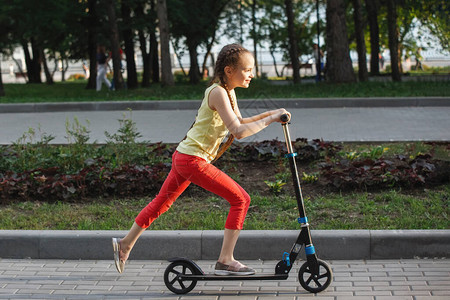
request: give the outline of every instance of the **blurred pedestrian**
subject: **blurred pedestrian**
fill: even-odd
[[[422,58],[421,52],[422,48],[419,47],[416,52],[415,55],[415,62],[416,60],[415,70],[418,71],[419,69],[423,71],[422,61],[423,57]]]
[[[321,74],[323,70],[324,64],[324,55],[323,51],[319,48],[318,44],[314,43],[313,46],[313,55],[316,68],[316,82],[321,80]]]
[[[105,46],[99,45],[97,48],[97,57],[96,55],[97,63],[97,70],[96,87],[96,91],[100,91],[102,87],[102,83],[105,83],[109,89],[113,88],[112,87],[111,83],[107,78],[106,74],[107,76],[108,63],[110,59],[110,57],[106,54],[106,50]]]

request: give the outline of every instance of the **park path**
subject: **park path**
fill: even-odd
[[[405,141],[450,141],[450,107],[446,107],[346,107],[324,108],[291,108],[287,109],[292,113],[292,120],[290,128],[292,140],[301,137],[311,139],[321,138],[328,141],[345,142],[353,142],[366,141],[372,142]],[[56,136],[52,143],[63,144],[68,142],[65,124],[67,120],[73,124],[75,118],[90,131],[90,141],[102,143],[106,142],[105,130],[113,134],[119,129],[119,120],[125,115],[130,117],[130,112],[123,111],[73,111],[18,113],[0,113],[0,144],[10,144],[15,141],[31,128],[35,128],[38,141],[41,133],[46,133]],[[196,114],[196,109],[184,109],[182,110],[136,110],[131,113],[131,119],[136,123],[137,129],[142,135],[141,140],[153,142],[161,142],[175,143],[181,140],[192,123]],[[244,142],[258,141],[276,139],[283,140],[283,134],[281,126],[272,125],[253,136],[240,140]],[[253,109],[242,109],[243,116],[250,116],[263,110]]]

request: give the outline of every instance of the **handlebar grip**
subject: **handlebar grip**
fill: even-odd
[[[283,114],[282,116],[281,114],[280,120],[285,123],[289,121],[290,119],[288,114]]]

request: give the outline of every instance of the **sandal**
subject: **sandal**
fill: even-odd
[[[218,262],[216,262],[215,269],[215,275],[225,276],[226,275],[251,275],[255,274],[255,270],[246,266],[241,263],[237,261],[233,261],[228,265]]]
[[[128,258],[128,254],[125,254],[120,248],[120,239],[116,238],[112,238],[112,242],[114,254],[114,260],[116,268],[119,273],[121,273],[124,271],[125,267],[125,263]]]

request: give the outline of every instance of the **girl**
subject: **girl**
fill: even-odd
[[[222,247],[215,269],[215,275],[248,275],[255,274],[254,270],[242,264],[234,259],[233,252],[250,203],[250,198],[243,188],[228,176],[210,163],[222,154],[226,147],[231,144],[233,137],[240,139],[253,135],[274,122],[279,122],[282,114],[290,114],[284,109],[270,111],[248,118],[243,118],[239,110],[236,99],[235,87],[248,88],[253,75],[254,59],[250,52],[238,44],[231,44],[224,47],[220,52],[218,56],[211,85],[205,90],[205,95],[195,121],[185,139],[181,141],[172,157],[172,168],[159,193],[138,215],[128,234],[123,239],[113,238],[113,243],[115,262],[118,272],[122,273],[131,250],[139,237],[151,223],[167,210],[188,186],[191,182],[226,199],[230,204],[230,209],[226,222]],[[231,137],[219,151],[219,146],[229,131]]]

